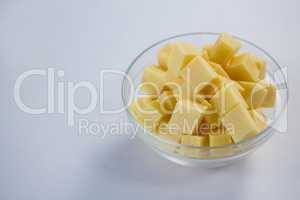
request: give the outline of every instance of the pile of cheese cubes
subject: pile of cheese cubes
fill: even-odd
[[[167,44],[160,49],[157,55],[158,64],[149,66],[145,68],[139,89],[143,92],[144,95],[137,97],[131,105],[130,110],[135,119],[147,130],[165,139],[178,143],[196,146],[222,146],[227,144],[236,143],[256,135],[266,128],[267,124],[267,120],[262,111],[263,108],[273,108],[276,98],[276,87],[265,80],[266,72],[266,65],[265,61],[249,53],[237,53],[241,46],[240,42],[235,39],[227,33],[222,33],[214,44],[209,44],[205,46],[200,50],[192,44],[185,42],[176,42]]]

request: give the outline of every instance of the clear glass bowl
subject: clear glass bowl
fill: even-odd
[[[226,165],[245,157],[255,150],[270,138],[276,130],[276,126],[280,117],[287,107],[288,95],[288,90],[286,76],[282,69],[273,57],[264,50],[253,43],[241,38],[233,36],[243,44],[239,52],[250,52],[259,57],[264,59],[267,63],[267,78],[277,86],[277,95],[276,106],[272,109],[267,110],[268,125],[267,128],[260,133],[253,137],[238,143],[217,147],[197,147],[188,145],[178,144],[161,138],[143,128],[134,118],[128,110],[128,106],[134,98],[136,88],[140,82],[143,71],[145,67],[156,63],[156,56],[159,49],[167,43],[177,41],[184,41],[192,43],[198,46],[199,48],[206,44],[215,42],[219,34],[220,33],[204,33],[199,32],[195,33],[188,33],[175,36],[165,39],[155,43],[146,49],[135,58],[126,72],[128,78],[124,78],[122,86],[122,92],[123,104],[127,107],[126,111],[128,115],[129,122],[133,124],[136,127],[137,135],[145,144],[149,146],[164,158],[179,164],[188,166],[215,167]]]

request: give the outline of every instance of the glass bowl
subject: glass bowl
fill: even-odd
[[[146,145],[150,147],[160,155],[165,158],[176,163],[187,166],[214,167],[223,166],[244,158],[268,140],[276,132],[279,121],[287,106],[288,96],[288,90],[286,76],[283,70],[272,56],[264,50],[253,43],[239,37],[233,36],[243,45],[239,52],[249,52],[265,60],[267,64],[267,79],[275,85],[277,89],[276,104],[274,108],[266,110],[265,114],[267,115],[268,125],[264,130],[255,136],[235,144],[231,144],[217,147],[198,147],[189,145],[179,144],[161,138],[154,133],[152,133],[142,127],[134,118],[128,109],[128,107],[134,98],[135,90],[140,82],[145,67],[157,62],[156,56],[159,49],[168,42],[182,41],[189,42],[200,48],[205,44],[212,43],[218,38],[219,33],[197,32],[195,33],[188,33],[174,36],[155,43],[146,49],[137,56],[130,65],[126,72],[126,76],[123,81],[122,86],[122,98],[128,117],[129,122],[135,127],[136,134]]]

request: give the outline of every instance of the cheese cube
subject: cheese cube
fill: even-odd
[[[260,132],[262,131],[267,127],[266,118],[262,112],[258,110],[249,110],[250,113],[256,124],[258,128],[259,133]]]
[[[196,131],[195,131],[194,135],[208,135],[208,133],[211,129],[211,127],[209,123],[207,122],[206,121],[204,117],[203,118],[201,122],[200,122],[198,126]]]
[[[171,132],[179,134],[190,134],[190,135],[196,132],[199,123],[202,119],[207,107],[191,101],[187,99],[182,99],[178,100],[174,111],[168,124],[168,125],[171,130]]]
[[[229,144],[233,143],[232,142],[231,136],[227,134],[217,134],[215,135],[209,135],[209,146],[214,147],[219,146],[223,146]]]
[[[213,79],[210,83],[200,90],[199,94],[203,96],[206,99],[211,99],[216,93],[219,90],[225,85],[231,85],[237,89],[238,91],[242,91],[244,90],[243,88],[238,82],[234,81],[231,80],[221,76],[216,77],[218,78]]]
[[[257,109],[255,108],[266,107],[273,107],[275,103],[276,97],[276,87],[271,84],[266,83],[262,81],[258,82],[259,83],[251,82],[239,81],[240,85],[245,89],[241,93],[243,97],[244,97],[250,108]]]
[[[266,62],[264,60],[257,57],[253,55],[252,54],[252,58],[256,65],[259,71],[259,79],[262,80],[265,78],[266,72]]]
[[[181,143],[186,145],[199,146],[208,146],[208,137],[206,136],[200,135],[202,136],[190,135],[182,135],[181,138]]]
[[[239,104],[244,107],[247,108],[249,107],[241,95],[238,89],[232,84],[225,84],[212,98],[210,101],[210,102],[216,109],[216,110],[220,116],[221,116],[231,110],[237,105]]]
[[[202,88],[206,85],[212,80],[218,76],[217,74],[211,67],[201,56],[196,56],[180,73],[180,74],[187,83],[188,86],[190,86],[191,92],[191,94],[195,94],[199,92],[201,88]]]
[[[249,106],[251,108],[255,109],[261,107],[266,97],[267,93],[267,89],[266,89],[264,84],[262,84],[254,82],[250,82],[240,81],[240,85],[245,89],[241,93],[244,98]]]
[[[209,81],[213,80],[218,75],[212,70],[208,64],[201,56],[198,56],[192,60],[180,73],[180,80],[182,80],[178,82],[175,92],[173,88],[174,93],[177,97],[182,98],[186,98],[197,101],[199,95],[204,98],[203,93],[199,93],[199,90],[201,90],[211,84]]]
[[[167,64],[169,57],[174,46],[173,44],[169,43],[165,45],[159,50],[159,51],[157,55],[159,66],[161,68],[164,70],[167,70],[168,69]]]
[[[201,97],[201,95],[197,96],[196,95],[196,99],[195,97],[194,100],[195,102],[200,104],[206,107],[208,108],[206,109],[210,109],[212,106],[208,101]]]
[[[224,128],[220,128],[215,130],[214,130],[209,133],[209,146],[214,147],[218,147],[226,145],[232,144],[232,139],[231,137]],[[230,148],[225,148],[227,149],[221,148],[219,149],[212,149],[210,150],[211,154],[210,156],[213,157],[222,157],[227,156],[232,154],[232,152]]]
[[[202,136],[186,135],[182,135],[181,138],[181,144],[193,146],[198,147],[208,146],[208,136]],[[181,147],[179,150],[180,153],[185,156],[196,158],[200,158],[207,157],[207,153],[205,153],[205,150],[194,148],[189,148],[181,146]]]
[[[173,111],[175,107],[176,103],[176,99],[172,92],[170,91],[164,91],[158,96],[158,100],[160,104],[160,108],[162,112],[162,113],[167,114],[171,114]]]
[[[211,113],[213,114],[208,114],[204,116],[205,123],[206,122],[208,123],[210,128],[212,129],[217,128],[221,126],[221,121],[219,115],[216,113]]]
[[[220,76],[212,82],[219,88],[220,88],[225,85],[228,84],[228,85],[232,85],[234,87],[239,91],[240,91],[240,92],[244,90],[244,89],[240,84],[239,82],[231,80],[231,79]]]
[[[218,64],[213,62],[209,62],[210,66],[214,69],[215,72],[221,76],[226,77],[224,78],[229,78],[228,74],[226,72],[221,65]]]
[[[197,132],[194,134],[199,135],[208,135],[217,130],[221,128],[222,128],[222,126],[220,118],[218,115],[219,114],[213,113],[215,114],[206,114],[203,118],[203,119],[199,125],[198,128]]]
[[[238,105],[221,117],[222,124],[225,126],[232,138],[235,143],[239,142],[254,135],[259,132],[259,130],[255,123],[255,122],[252,117],[248,110],[243,106],[239,104]]]
[[[172,80],[168,80],[165,84],[163,89],[168,91],[172,92],[175,97],[178,98],[179,94],[183,93],[181,92],[183,85],[184,81],[182,77],[177,77]]]
[[[210,49],[214,46],[211,44],[206,44],[208,45],[204,45],[202,51],[202,56],[205,60],[209,61],[210,57],[209,59],[209,54],[208,53],[209,49]]]
[[[161,120],[163,116],[159,110],[155,105],[155,101],[151,98],[147,97],[140,97],[131,104],[129,109],[134,118],[146,129],[150,130],[152,132],[156,132]]]
[[[190,94],[190,88],[186,81],[181,77],[178,77],[175,81],[166,83],[166,90],[171,91],[178,102],[179,99],[190,99],[191,95]]]
[[[213,47],[208,49],[208,53],[210,61],[212,61],[221,65],[224,67],[227,63],[240,48],[241,44],[235,39],[227,33],[222,33],[219,37],[215,44],[214,43]]]
[[[276,102],[276,88],[275,86],[271,84],[267,84],[266,88],[267,90],[267,94],[262,105],[262,107],[264,107],[269,108],[274,106]]]
[[[179,42],[175,43],[170,53],[167,64],[167,66],[170,74],[175,75],[174,73],[178,73],[181,70],[197,55],[199,55],[199,54],[196,48],[191,44],[182,42]]]
[[[260,77],[260,72],[256,64],[253,60],[250,54],[246,53],[244,53],[237,56],[233,57],[229,65],[225,69],[230,77],[232,79],[238,81],[249,81],[256,82],[260,80],[259,75]]]
[[[200,90],[198,93],[199,95],[200,96],[205,99],[209,101],[215,94],[219,89],[219,87],[213,83],[213,80],[212,82],[206,85],[202,88]]]
[[[202,88],[200,89],[199,94],[204,98],[208,100],[210,100],[222,86],[223,83],[224,85],[224,81],[222,79],[221,81],[221,76],[218,75],[217,77],[212,80]]]
[[[193,90],[195,91],[193,92],[191,87],[189,83],[191,83],[188,81],[183,81],[182,83],[177,85],[178,86],[173,85],[172,91],[174,95],[177,100],[182,99],[188,99],[192,101],[194,101],[200,104],[202,104],[208,107],[211,107],[210,103],[205,99],[206,97],[206,95],[201,92],[198,92],[197,94],[197,89]],[[207,87],[206,84],[202,84],[205,85],[205,89]],[[200,85],[201,87],[201,84]],[[202,92],[202,89],[201,90]]]
[[[156,96],[159,95],[165,84],[167,80],[166,77],[166,72],[160,69],[158,66],[152,65],[153,66],[146,67],[143,74],[142,81],[139,87],[140,87],[141,91],[142,91],[148,94]]]

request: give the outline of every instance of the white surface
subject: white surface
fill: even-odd
[[[1,90],[0,143],[0,199],[118,199],[164,199],[171,198],[180,199],[184,198],[197,199],[297,199],[300,194],[300,176],[299,143],[300,137],[297,127],[300,97],[295,88],[299,85],[299,21],[300,17],[299,4],[296,0],[242,1],[139,1],[116,1],[90,0],[82,1],[50,0],[46,1],[36,0],[1,0],[0,5],[0,86]],[[102,139],[96,136],[79,136],[77,127],[67,127],[66,114],[53,114],[31,115],[22,112],[17,106],[13,97],[13,89],[16,78],[24,71],[35,68],[44,69],[48,67],[65,70],[65,81],[75,81],[88,80],[97,85],[99,81],[99,70],[104,69],[120,69],[125,70],[134,57],[145,48],[157,40],[176,34],[194,31],[230,32],[254,42],[262,47],[275,57],[280,64],[289,67],[290,100],[289,105],[289,130],[287,134],[277,134],[250,158],[237,164],[224,168],[208,170],[181,167],[159,157],[136,140],[130,140],[128,135],[109,135]],[[34,79],[25,83],[22,96],[26,102],[38,107],[45,104],[45,94],[46,83],[41,79]],[[117,107],[120,103],[120,82],[118,78],[112,77],[107,81],[111,81],[105,97],[106,107]],[[98,109],[86,116],[77,116],[77,118],[87,118],[93,121],[104,124],[122,119],[125,115],[100,115]],[[80,92],[77,98],[79,104],[84,105],[87,100],[84,92]]]

